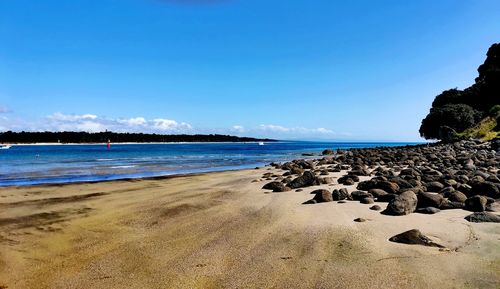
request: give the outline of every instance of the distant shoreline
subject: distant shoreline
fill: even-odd
[[[159,144],[227,144],[231,143],[238,144],[244,144],[255,143],[257,144],[261,142],[266,143],[270,143],[285,142],[287,141],[272,140],[274,141],[246,141],[224,142],[166,142],[111,142],[111,145],[139,145],[146,144],[144,145],[152,144],[150,145]],[[106,142],[94,143],[56,143],[50,142],[52,143],[0,143],[0,145],[24,146],[53,146],[74,145],[106,145]]]

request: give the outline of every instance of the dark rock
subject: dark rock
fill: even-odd
[[[349,199],[349,194],[347,190],[345,189],[339,189],[341,190],[336,189],[334,191],[333,189],[332,196],[333,200],[340,200]]]
[[[277,181],[273,181],[273,182],[268,183],[261,188],[271,190],[274,192],[282,192],[289,191],[292,189],[290,188],[285,186],[285,184],[281,182]]]
[[[500,198],[500,191],[499,187],[495,183],[487,181],[483,182],[480,182],[474,183],[473,182],[471,192],[472,194],[481,195],[487,196],[493,198]]]
[[[443,202],[444,198],[443,196],[439,194],[433,193],[423,192],[425,193],[419,193],[417,196],[418,200],[417,207],[419,208],[432,207],[439,208]]]
[[[317,179],[320,184],[330,184],[334,183],[334,178],[332,177],[321,177]]]
[[[464,202],[465,206],[464,209],[475,212],[482,212],[486,210],[487,200],[487,198],[483,196],[476,195],[471,197],[470,197]]]
[[[397,195],[395,194],[388,194],[384,195],[380,195],[377,199],[377,202],[389,202],[394,199]]]
[[[394,236],[389,239],[389,241],[398,243],[409,244],[413,244],[434,247],[443,248],[445,247],[441,245],[434,242],[429,238],[422,234],[419,230],[415,229],[413,229]]]
[[[440,212],[440,209],[433,207],[426,207],[424,208],[419,208],[415,211],[418,213],[427,214],[434,214]]]
[[[293,189],[311,186],[319,184],[317,178],[314,173],[310,171],[306,171],[300,176],[296,178],[289,183],[289,187]]]
[[[472,214],[465,217],[466,220],[470,222],[480,223],[481,222],[489,222],[500,223],[500,216],[498,215],[487,212],[476,212]]]
[[[371,197],[369,198],[373,197],[373,196],[366,192],[362,191],[354,191],[351,193],[351,197],[353,200],[360,201],[364,198]]]
[[[342,204],[347,202],[344,200],[339,200],[337,203]]]
[[[457,202],[446,200],[444,200],[441,205],[440,208],[441,210],[454,209],[463,209],[465,206],[463,202]]]
[[[464,203],[467,198],[468,197],[464,194],[458,191],[456,191],[449,193],[447,196],[448,200],[454,202],[460,202]]]
[[[438,192],[444,188],[444,185],[442,183],[435,181],[431,182],[425,184],[426,187],[428,192]]]
[[[381,189],[371,189],[367,192],[370,194],[374,197],[377,198],[381,196],[389,194],[387,192]]]
[[[366,222],[366,219],[362,218],[357,218],[353,220],[356,222]]]
[[[406,191],[401,194],[396,196],[395,198],[390,201],[386,209],[382,213],[389,215],[406,215],[411,213],[415,211],[417,204],[417,196],[411,191]]]
[[[333,155],[334,153],[334,151],[330,149],[325,149],[322,153],[322,155]]]
[[[332,194],[327,190],[323,189],[319,189],[312,192],[312,194],[316,194],[315,195],[313,199],[317,201],[318,203],[325,202],[329,202],[333,201],[332,196]]]
[[[377,183],[376,188],[381,189],[387,192],[387,193],[391,193],[393,194],[398,192],[399,190],[399,185],[393,182],[386,181],[382,181]]]
[[[315,204],[318,202],[316,200],[312,199],[309,200],[302,203],[303,204]]]
[[[372,210],[378,211],[381,210],[381,207],[378,205],[374,205],[369,208]]]
[[[372,204],[374,203],[374,199],[370,197],[366,197],[364,198],[359,201],[363,204]]]

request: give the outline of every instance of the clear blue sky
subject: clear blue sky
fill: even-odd
[[[473,83],[478,65],[484,61],[486,51],[492,43],[500,41],[500,0],[391,1],[221,0],[162,1],[158,0],[32,1],[0,1],[0,130],[61,130],[65,129],[135,131],[224,133],[292,139],[369,140],[419,141],[418,128],[435,95],[448,88],[464,88]]]

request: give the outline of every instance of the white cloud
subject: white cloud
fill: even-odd
[[[58,112],[36,121],[27,121],[20,119],[10,119],[4,116],[0,117],[0,131],[11,130],[18,131],[22,130],[31,131],[75,131],[98,132],[104,131],[125,132],[162,133],[192,133],[192,126],[184,122],[178,122],[174,120],[159,118],[149,120],[143,117],[123,118],[116,119],[103,117],[92,114],[66,114]]]
[[[81,115],[73,114],[65,114],[58,112],[51,114],[47,118],[51,120],[58,121],[65,121],[74,122],[82,120],[93,120],[97,119],[97,116],[92,114],[85,114]]]
[[[159,130],[164,131],[181,131],[190,130],[192,129],[191,125],[188,124],[183,122],[179,123],[174,120],[164,119],[159,118],[153,120],[153,127]]]
[[[99,132],[103,131],[152,133],[169,134],[190,134],[197,133],[204,134],[213,133],[238,135],[242,136],[263,137],[278,139],[331,139],[346,136],[342,133],[336,133],[330,129],[322,127],[315,128],[295,127],[287,127],[282,125],[272,124],[263,124],[252,127],[247,127],[239,124],[224,128],[194,128],[188,123],[166,118],[153,118],[149,119],[141,116],[126,118],[114,118],[104,117],[93,114],[68,114],[57,112],[40,119],[32,120],[28,120],[16,117],[12,115],[0,115],[0,131],[12,130],[15,131],[76,131]]]
[[[231,129],[232,132],[240,133],[244,133],[245,132],[245,128],[243,126],[239,125],[234,125]]]
[[[288,132],[292,129],[278,125],[273,125],[271,124],[267,125],[261,124],[259,127],[260,130],[268,131],[281,132]]]
[[[315,128],[293,127],[285,127],[280,125],[266,124],[262,124],[258,126],[258,130],[270,132],[283,133],[298,135],[311,134],[312,134],[335,135],[336,133],[332,130],[320,127],[321,128]]]
[[[130,126],[143,126],[147,124],[147,122],[145,118],[143,117],[137,117],[133,118],[127,119],[122,119],[118,120],[118,122],[129,125]]]

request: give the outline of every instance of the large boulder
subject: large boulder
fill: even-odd
[[[317,201],[318,203],[325,202],[329,202],[333,201],[332,197],[332,193],[331,193],[327,190],[323,189],[319,189],[312,192],[310,193],[315,195],[313,199]]]
[[[417,206],[418,199],[415,193],[411,191],[406,191],[401,194],[396,196],[395,198],[390,201],[386,209],[383,213],[389,215],[406,215],[411,213],[415,211]]]
[[[465,201],[465,207],[464,209],[474,212],[482,212],[486,210],[487,200],[487,198],[483,196],[477,195],[470,197]]]
[[[417,207],[420,208],[430,207],[439,208],[443,202],[444,198],[442,195],[435,193],[423,192],[425,193],[419,193],[417,196],[418,200]]]
[[[309,171],[305,171],[302,175],[292,180],[288,185],[290,188],[294,189],[298,188],[311,186],[319,184],[317,178],[313,172]]]

